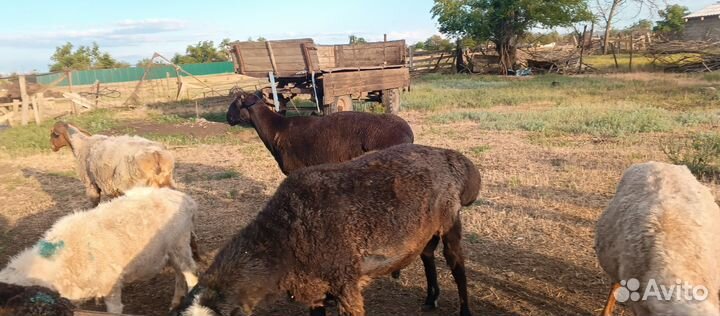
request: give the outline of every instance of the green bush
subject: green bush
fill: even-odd
[[[705,133],[701,134],[695,134],[688,138],[679,138],[671,139],[663,145],[663,151],[673,164],[686,165],[698,178],[712,178],[717,179],[720,175],[720,134],[714,133],[708,134]]]

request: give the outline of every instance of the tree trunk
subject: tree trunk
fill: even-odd
[[[500,71],[502,75],[507,75],[509,69],[512,69],[515,64],[516,60],[516,47],[511,44],[510,38],[495,42],[497,52],[500,58]]]
[[[609,39],[612,26],[612,21],[614,17],[617,7],[622,0],[613,0],[611,7],[609,11],[608,16],[606,20],[606,28],[604,34],[604,40],[602,52],[603,54],[607,54],[607,51],[609,43]]]
[[[464,61],[463,50],[462,44],[460,39],[456,39],[456,50],[455,54],[456,54],[455,58],[456,62],[456,72],[459,73],[465,73],[469,72],[467,67]]]

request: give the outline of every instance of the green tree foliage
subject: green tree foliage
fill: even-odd
[[[546,32],[542,33],[538,32],[531,33],[529,32],[524,35],[522,39],[523,43],[531,45],[543,45],[560,42],[563,40],[563,36],[558,33],[558,32],[554,30],[550,32]]]
[[[227,61],[229,56],[221,49],[215,47],[213,41],[201,41],[194,45],[187,46],[185,55],[176,54],[172,59],[172,63],[179,64],[203,63],[212,62]]]
[[[625,31],[638,32],[648,32],[652,30],[653,28],[653,23],[651,20],[645,19],[641,19],[625,29]]]
[[[433,35],[427,39],[424,43],[425,50],[432,51],[448,51],[454,49],[454,44],[448,39],[442,37],[438,35]]]
[[[574,23],[590,20],[591,16],[585,0],[436,0],[431,12],[437,19],[442,33],[455,37],[470,37],[480,42],[487,41],[493,42],[500,57],[501,67],[503,73],[514,66],[516,59],[516,42],[521,38],[533,27],[545,27],[568,26]]]
[[[98,69],[118,68],[129,67],[128,63],[118,61],[106,52],[101,52],[97,43],[94,43],[90,46],[80,46],[73,51],[74,46],[68,42],[61,46],[57,47],[55,52],[50,59],[54,62],[50,66],[50,71],[54,72],[59,71],[77,70]]]
[[[367,43],[367,42],[363,37],[359,37],[355,35],[350,35],[349,38],[349,44],[353,45],[356,44],[360,44]]]
[[[687,7],[675,4],[673,5],[669,5],[663,10],[659,10],[658,14],[662,18],[653,29],[653,31],[667,38],[674,38],[679,36],[683,32],[685,25],[685,21],[684,17],[690,13]]]

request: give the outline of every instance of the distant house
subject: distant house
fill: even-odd
[[[684,17],[686,22],[685,29],[683,33],[683,40],[720,40],[720,2],[708,6]]]

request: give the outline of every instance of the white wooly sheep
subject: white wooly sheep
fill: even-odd
[[[617,188],[616,195],[602,214],[596,228],[595,246],[600,265],[612,279],[613,285],[603,315],[612,315],[616,300],[614,292],[621,290],[626,294],[635,289],[640,296],[629,299],[628,303],[636,315],[684,315],[713,316],[720,315],[718,296],[720,289],[720,210],[710,190],[697,181],[687,167],[655,162],[632,165],[624,174]],[[704,287],[708,290],[706,299],[701,301],[703,291],[697,291],[694,298],[692,291],[683,292],[680,287],[686,284],[697,289]],[[630,288],[621,288],[621,281],[637,279],[640,285],[639,289],[634,288],[636,284],[631,284]],[[655,294],[658,289],[667,293],[674,289],[669,300],[657,299]],[[647,288],[648,292],[647,300],[642,300]]]
[[[103,297],[108,311],[114,313],[122,313],[121,291],[124,283],[150,278],[158,273],[169,263],[175,271],[176,276],[175,291],[171,306],[177,305],[188,290],[197,283],[196,264],[191,253],[190,240],[193,229],[193,215],[197,207],[195,201],[184,193],[166,188],[140,187],[127,191],[125,195],[101,204],[93,209],[68,215],[58,220],[36,245],[25,250],[11,260],[7,267],[0,272],[0,282],[26,286],[42,286],[57,291],[62,296],[76,302]]]
[[[75,125],[57,121],[51,132],[51,142],[54,152],[65,146],[70,147],[76,159],[76,168],[81,181],[85,184],[86,193],[94,205],[98,204],[102,194],[111,197],[116,197],[136,186],[166,187],[175,188],[175,183],[173,179],[174,159],[171,153],[165,149],[163,145],[137,136],[117,136],[91,135]]]

